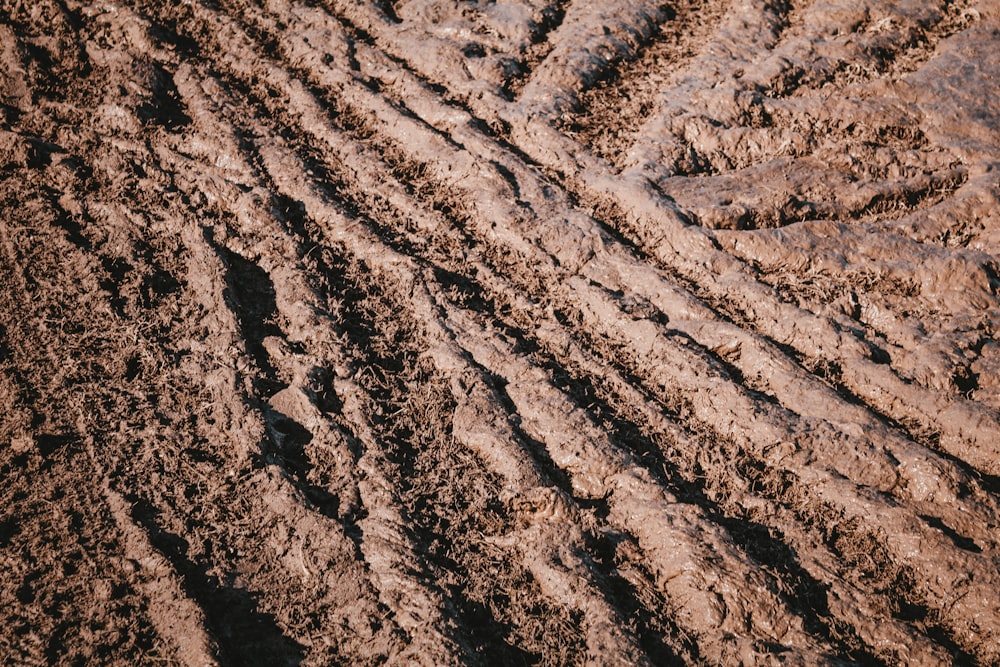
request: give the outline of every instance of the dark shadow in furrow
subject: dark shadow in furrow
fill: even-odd
[[[12,358],[12,352],[8,344],[8,339],[9,335],[6,328],[3,324],[0,324],[0,365]]]
[[[147,30],[150,36],[155,42],[169,44],[175,48],[180,60],[184,61],[199,60],[204,60],[201,46],[196,39],[182,33],[178,25],[179,19],[171,15],[160,14],[154,17],[148,14],[148,6],[132,7],[135,12],[149,23]]]
[[[389,459],[398,469],[390,472],[399,484],[398,493],[404,505],[399,510],[418,530],[409,530],[409,535],[420,555],[430,567],[447,573],[458,582],[442,588],[429,571],[414,573],[430,588],[438,591],[448,603],[442,614],[454,619],[458,634],[455,639],[467,646],[469,654],[480,656],[485,664],[507,665],[534,664],[538,657],[506,642],[504,638],[510,636],[511,628],[495,617],[487,606],[468,597],[464,582],[469,576],[460,560],[466,547],[455,543],[448,533],[475,534],[451,523],[455,518],[450,511],[442,511],[437,498],[423,490],[415,489],[410,474],[418,467],[418,458],[434,455],[428,451],[437,445],[433,442],[421,442],[421,436],[408,425],[401,425],[389,416],[415,391],[420,391],[420,378],[409,384],[403,376],[413,370],[418,360],[413,350],[406,350],[406,340],[386,340],[368,300],[379,297],[379,288],[373,284],[367,291],[354,282],[350,260],[326,249],[312,256],[331,293],[341,304],[341,316],[337,328],[351,346],[355,356],[353,362],[357,369],[380,369],[375,373],[357,372],[357,379],[374,404],[369,415],[373,428],[386,447]],[[294,226],[304,230],[311,226],[304,220],[298,220]],[[322,245],[324,239],[316,238],[315,243]]]
[[[957,468],[970,479],[975,480],[978,486],[982,489],[996,496],[1000,496],[1000,476],[992,475],[978,470],[974,468],[967,462],[949,453],[928,444],[927,448],[932,451],[935,455],[949,462]],[[963,483],[958,490],[964,494],[969,492],[968,485]],[[921,442],[914,435],[908,436],[916,442]]]
[[[77,219],[58,202],[63,193],[48,186],[41,186],[40,189],[55,213],[54,224],[65,232],[67,240],[85,252],[91,252],[93,245],[84,233],[84,229],[81,221]]]
[[[958,548],[974,553],[982,553],[982,548],[977,545],[973,539],[961,535],[956,531],[945,524],[939,518],[926,515],[920,515],[920,518],[929,525],[939,530],[947,536]]]
[[[12,539],[20,533],[21,529],[21,525],[16,517],[12,516],[0,521],[0,549],[6,548],[10,543]],[[13,471],[8,466],[4,466],[0,471],[6,474],[13,474]]]
[[[53,92],[58,91],[64,93],[71,87],[59,80],[52,54],[46,49],[25,39],[19,39],[17,45],[23,68],[33,99],[42,98],[53,98]],[[0,22],[10,27],[15,36],[23,36],[27,38],[34,36],[37,30],[34,26],[15,19],[18,10],[0,6]],[[60,28],[65,29],[64,25],[52,24],[50,27],[53,35],[60,34]],[[56,95],[54,99],[62,99]]]
[[[535,29],[532,31],[531,40],[532,44],[538,44],[547,40],[549,35],[561,26],[565,18],[567,5],[571,4],[571,0],[555,0],[552,4],[543,11],[543,19],[541,23],[535,25]]]
[[[136,115],[140,120],[162,126],[170,133],[179,133],[193,121],[185,112],[186,108],[174,83],[173,75],[157,63],[153,68],[153,75],[150,84],[150,94],[136,109]]]
[[[616,559],[617,543],[628,538],[605,531],[599,535],[585,533],[590,561],[603,580],[602,589],[611,605],[620,612],[622,617],[635,625],[632,631],[636,637],[640,647],[655,665],[675,665],[700,662],[701,658],[696,641],[682,633],[668,615],[656,612],[665,608],[669,603],[659,592],[655,591],[655,606],[642,601],[635,586],[621,576]]]
[[[728,378],[731,383],[741,388],[744,394],[756,403],[764,403],[769,404],[787,413],[787,411],[777,398],[753,387],[748,383],[741,369],[714,351],[705,347],[687,333],[668,329],[663,335],[679,340],[682,345],[703,358],[708,365],[719,371],[724,380]]]
[[[108,277],[100,281],[100,286],[109,293],[109,302],[113,310],[121,317],[125,317],[125,311],[126,299],[122,296],[120,287],[126,276],[134,267],[121,258],[112,258],[102,254],[97,254]]]
[[[568,473],[557,465],[551,458],[544,444],[526,433],[517,423],[518,409],[506,390],[507,381],[479,364],[467,354],[467,362],[479,372],[506,413],[515,417],[510,424],[511,430],[538,466],[540,472],[546,481],[560,490],[580,507],[585,507],[589,504],[601,505],[601,501],[595,501],[575,496],[573,492],[572,483]],[[514,354],[523,354],[523,350],[515,350]]]
[[[188,559],[189,544],[183,537],[164,530],[157,523],[157,510],[145,500],[129,494],[127,498],[132,506],[132,518],[145,532],[154,548],[166,557],[180,576],[183,589],[204,611],[209,631],[218,643],[220,653],[218,657],[221,664],[234,666],[253,665],[268,667],[275,665],[299,666],[304,658],[305,647],[284,635],[274,616],[259,611],[251,593],[223,583],[217,576],[208,574],[208,566]]]
[[[840,648],[845,655],[868,664],[884,664],[867,650],[851,628],[843,626],[831,617],[826,598],[827,587],[802,568],[793,550],[770,528],[747,517],[724,512],[717,503],[709,498],[703,484],[686,479],[674,463],[665,454],[665,448],[643,435],[639,426],[621,417],[615,408],[605,400],[589,378],[573,374],[540,349],[536,342],[525,337],[524,333],[494,318],[495,312],[484,297],[480,286],[468,278],[438,270],[435,277],[443,287],[450,288],[456,306],[474,311],[501,326],[516,343],[519,353],[531,356],[552,374],[553,384],[569,396],[579,408],[591,415],[595,422],[608,430],[613,441],[620,444],[667,489],[681,501],[702,508],[708,518],[726,530],[738,547],[759,565],[776,573],[779,579],[793,591],[785,599],[791,609],[804,620],[806,630]],[[535,457],[558,482],[560,473],[546,458],[541,444],[535,442]],[[640,624],[647,623],[640,606],[637,611],[631,609],[632,597],[618,601],[620,608],[631,611],[632,619],[638,613]],[[626,380],[645,394],[641,380],[625,372]],[[645,645],[647,638],[640,630],[639,639],[654,656],[658,647]],[[493,378],[495,391],[503,398],[502,379]],[[570,494],[569,481],[562,476],[561,483],[563,490]],[[507,399],[504,407],[513,414],[514,405]],[[586,506],[588,502],[577,499],[577,505]]]
[[[528,47],[521,55],[519,71],[518,75],[504,81],[501,91],[505,99],[509,102],[513,102],[524,88],[537,66],[545,60],[554,47],[549,42],[549,36],[563,24],[568,6],[572,0],[556,0],[543,13],[543,20],[533,26]]]
[[[737,456],[732,459],[733,468],[743,479],[748,480],[759,495],[776,499],[791,508],[797,520],[812,530],[820,540],[841,562],[841,576],[852,576],[866,580],[862,588],[872,591],[872,597],[880,599],[891,616],[945,648],[956,660],[955,664],[975,664],[975,660],[959,646],[947,629],[934,620],[935,610],[913,594],[919,580],[905,564],[897,563],[885,548],[882,537],[861,525],[858,519],[830,521],[822,516],[825,510],[795,508],[796,500],[784,501],[793,487],[798,486],[790,473],[779,470],[777,476],[762,463],[746,456]],[[844,634],[844,639],[853,640],[855,636],[853,629],[834,623],[835,629]],[[833,509],[832,514],[839,517],[841,512]]]
[[[248,354],[253,358],[259,371],[252,378],[257,394],[262,399],[244,398],[249,407],[262,412],[267,426],[268,442],[261,443],[262,455],[268,456],[287,473],[292,484],[300,490],[317,512],[339,521],[339,499],[324,488],[309,481],[309,473],[313,468],[307,447],[312,440],[312,433],[296,421],[261,404],[263,400],[288,386],[280,380],[263,343],[266,337],[275,336],[285,339],[284,333],[277,324],[277,306],[274,286],[269,275],[257,265],[225,247],[215,243],[211,230],[206,228],[205,237],[218,254],[226,267],[227,290],[224,296],[229,306],[237,316]],[[277,208],[292,209],[295,203],[283,200],[274,202]]]
[[[34,169],[43,169],[51,165],[52,161],[52,156],[56,154],[66,154],[67,152],[64,148],[56,144],[39,139],[31,138],[24,139],[28,144],[28,156],[27,167]]]
[[[264,410],[270,445],[263,447],[268,458],[279,465],[285,472],[294,486],[299,489],[311,505],[311,508],[329,518],[340,521],[346,520],[340,514],[340,499],[326,489],[309,481],[310,472],[315,468],[309,457],[308,445],[312,442],[313,436],[311,432],[295,420],[272,410]]]
[[[901,215],[935,204],[951,195],[965,184],[969,177],[967,171],[953,175],[947,175],[923,188],[910,189],[902,188],[898,191],[875,195],[870,202],[853,211],[848,211],[847,217],[841,218],[831,215],[795,216],[784,219],[784,212],[779,213],[782,217],[781,227],[795,222],[827,219],[857,221],[864,217],[881,214],[891,218],[896,215]]]
[[[227,305],[237,317],[248,354],[252,357],[260,371],[254,378],[255,392],[262,397],[269,397],[287,386],[278,379],[277,373],[263,345],[264,338],[283,335],[276,322],[277,310],[274,286],[268,274],[256,264],[216,242],[212,228],[204,227],[205,239],[218,255],[225,268],[225,281],[227,285],[224,296]]]
[[[396,7],[400,4],[400,0],[374,0],[373,4],[382,11],[385,16],[394,24],[400,24],[402,21],[397,14]]]
[[[0,129],[7,131],[11,131],[13,126],[17,125],[23,113],[23,110],[0,101]],[[1,169],[8,169],[12,165],[4,165]]]
[[[844,642],[845,627],[832,632],[830,625],[832,621],[826,598],[827,587],[802,568],[793,550],[770,528],[747,517],[727,513],[707,495],[703,482],[695,482],[684,477],[675,462],[666,455],[664,446],[655,442],[641,432],[641,427],[621,416],[616,408],[606,401],[589,377],[573,374],[545,353],[537,351],[541,365],[552,375],[554,385],[571,398],[574,403],[607,431],[611,440],[636,457],[637,462],[662,486],[683,502],[698,507],[704,511],[707,518],[726,530],[734,543],[758,565],[774,572],[779,580],[791,589],[792,594],[784,596],[790,610],[802,618],[807,631],[840,648],[851,659],[877,665],[884,664],[873,655],[864,650],[861,641]],[[523,334],[508,329],[508,334],[520,341]],[[645,393],[637,378],[630,378],[631,383]]]
[[[145,246],[142,251],[149,268],[143,276],[139,289],[138,304],[145,309],[151,309],[155,307],[160,299],[179,292],[185,287],[185,283],[160,264],[151,248]]]

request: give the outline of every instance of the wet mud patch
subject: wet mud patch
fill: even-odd
[[[0,347],[0,559],[0,653],[19,663],[186,664],[769,664],[992,664],[1000,660],[1000,500],[997,192],[996,3],[678,3],[512,2],[123,2],[110,7],[47,0],[0,4]]]

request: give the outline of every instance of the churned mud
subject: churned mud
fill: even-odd
[[[1000,664],[1000,4],[996,0],[914,1],[381,0],[0,0],[0,654],[7,664],[349,665]]]

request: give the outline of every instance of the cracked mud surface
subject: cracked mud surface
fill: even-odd
[[[8,664],[354,665],[397,664],[998,664],[1000,656],[1000,22],[997,1],[867,2],[590,1],[130,0],[0,0],[0,607],[0,653]]]

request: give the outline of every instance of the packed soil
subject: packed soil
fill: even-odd
[[[5,664],[343,665],[1000,664],[1000,2],[996,0],[504,0],[0,0],[0,656]]]

